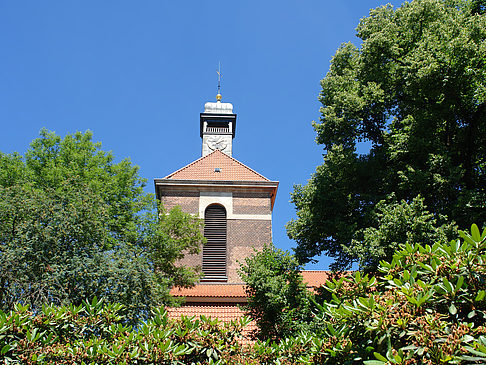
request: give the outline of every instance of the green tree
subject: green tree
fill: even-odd
[[[486,222],[486,17],[483,13],[483,1],[416,0],[395,9],[390,5],[371,10],[370,15],[360,21],[356,33],[363,43],[358,47],[350,43],[343,44],[332,59],[329,72],[321,82],[321,121],[314,124],[318,141],[326,150],[323,165],[319,166],[306,186],[296,186],[291,198],[297,209],[297,219],[288,223],[288,235],[299,243],[295,254],[302,263],[323,252],[335,258],[334,269],[344,269],[357,260],[367,228],[378,228],[376,203],[389,201],[393,194],[397,201],[412,202],[419,194],[424,200],[424,209],[433,214],[437,228],[445,223],[446,218],[462,227],[472,221]],[[369,153],[357,154],[358,143],[370,145]]]
[[[200,220],[175,209],[168,212],[158,209],[153,195],[143,192],[145,181],[138,176],[138,168],[127,159],[115,164],[113,154],[102,151],[100,143],[93,143],[91,132],[79,133],[61,138],[53,133],[42,129],[40,138],[34,140],[24,158],[18,154],[0,154],[0,308],[10,309],[16,302],[29,303],[33,309],[46,303],[78,305],[93,296],[124,304],[131,319],[148,315],[152,306],[173,303],[168,292],[173,285],[188,286],[194,284],[198,277],[198,273],[194,268],[178,267],[175,262],[186,252],[194,253],[198,251],[203,239]]]
[[[301,273],[302,268],[298,263],[294,256],[285,251],[276,248],[272,245],[264,247],[262,251],[257,251],[251,256],[245,259],[245,263],[241,267],[239,273],[246,285],[246,292],[248,296],[248,303],[245,307],[247,314],[257,322],[258,330],[255,337],[262,339],[279,339],[290,335],[307,326],[311,319],[310,293],[306,289]]]
[[[410,204],[405,201],[397,202],[392,193],[391,199],[381,201],[376,204],[373,214],[376,221],[373,225],[356,232],[356,236],[361,237],[360,241],[353,240],[350,250],[350,254],[356,257],[361,268],[365,270],[376,270],[381,260],[391,260],[396,251],[400,249],[400,244],[413,244],[418,242],[423,245],[432,245],[436,243],[447,243],[449,238],[455,234],[455,225],[447,223],[437,226],[437,220],[432,213],[428,212],[424,204],[424,199],[419,196],[413,199]]]

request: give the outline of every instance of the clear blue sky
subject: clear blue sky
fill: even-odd
[[[95,141],[101,141],[105,150],[112,150],[118,159],[130,157],[133,163],[140,166],[140,175],[148,179],[147,191],[153,192],[153,178],[164,176],[200,157],[199,116],[205,102],[215,100],[218,62],[222,64],[223,82],[222,87],[223,101],[233,103],[238,120],[232,156],[270,179],[280,181],[273,217],[273,237],[277,247],[289,249],[296,244],[287,238],[284,226],[296,213],[289,201],[294,184],[305,183],[322,159],[323,148],[315,144],[311,121],[319,119],[319,82],[328,70],[330,60],[341,43],[350,41],[356,44],[355,29],[359,19],[384,2],[368,0],[331,1],[317,0],[274,1],[88,1],[5,1],[0,2],[0,151],[23,153],[42,127],[63,135],[77,131],[93,130]],[[326,269],[331,260],[323,257],[317,265],[309,265],[307,269]]]

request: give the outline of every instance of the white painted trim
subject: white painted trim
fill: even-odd
[[[233,211],[233,197],[232,192],[200,192],[199,203],[199,216],[204,218],[206,209],[209,205],[214,204],[220,204],[225,207],[227,216],[227,220]]]
[[[227,217],[227,219],[231,219],[250,220],[267,220],[271,221],[273,219],[272,218],[271,214],[260,215],[254,214],[231,214],[233,215]]]
[[[206,209],[209,205],[214,204],[218,204],[222,205],[226,209],[227,219],[238,220],[267,220],[272,221],[272,214],[233,214],[233,196],[232,192],[200,192],[199,203],[199,217],[204,218]]]

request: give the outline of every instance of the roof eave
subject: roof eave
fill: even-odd
[[[167,186],[186,186],[209,187],[219,186],[220,187],[258,187],[269,188],[272,190],[271,195],[271,205],[272,211],[274,205],[278,188],[279,182],[277,181],[240,181],[206,180],[184,180],[161,178],[154,179],[154,184],[157,198],[160,199],[160,195],[158,187]]]
[[[184,302],[187,303],[235,303],[246,304],[247,302],[247,297],[235,297],[215,296],[178,296],[180,297],[184,297]]]

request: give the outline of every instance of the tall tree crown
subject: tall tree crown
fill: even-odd
[[[357,36],[363,41],[359,47],[349,43],[343,44],[332,59],[329,71],[321,82],[322,88],[319,98],[322,104],[320,122],[314,122],[318,142],[326,149],[324,164],[317,169],[307,186],[297,186],[292,197],[299,218],[288,224],[288,234],[298,242],[297,255],[304,262],[323,251],[337,259],[337,267],[346,267],[357,256],[351,251],[342,249],[362,240],[361,230],[376,224],[374,206],[393,193],[396,200],[409,203],[418,195],[424,198],[425,205],[438,220],[439,225],[447,217],[463,227],[473,221],[484,222],[486,217],[486,18],[477,2],[466,1],[416,0],[397,8],[387,5],[371,10],[369,16],[362,19],[357,28]],[[371,147],[367,153],[357,154],[357,145],[366,141]]]

